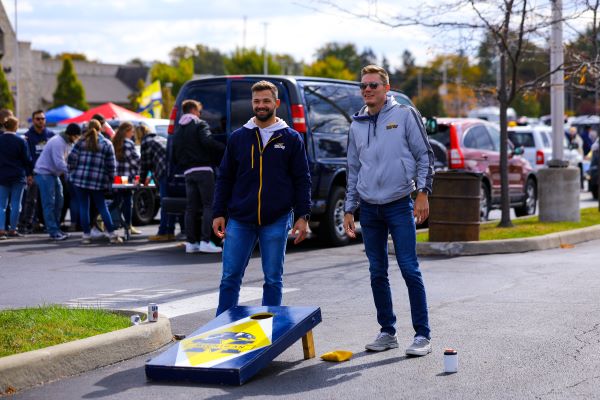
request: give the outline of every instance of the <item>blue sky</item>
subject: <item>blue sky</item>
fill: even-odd
[[[421,64],[443,50],[432,46],[430,35],[417,28],[393,29],[346,15],[324,6],[318,1],[279,0],[275,1],[239,0],[198,1],[194,0],[18,0],[18,35],[20,40],[32,42],[32,48],[56,54],[62,52],[83,52],[91,59],[106,62],[123,63],[136,57],[146,60],[168,60],[168,53],[174,46],[201,43],[227,53],[244,44],[244,17],[247,17],[245,41],[247,47],[263,48],[264,40],[264,23],[267,23],[267,48],[271,52],[292,54],[297,60],[312,62],[317,48],[330,41],[355,43],[360,50],[370,46],[380,58],[384,53],[393,66],[400,65],[400,56],[405,49],[409,49]],[[14,20],[14,0],[1,0],[10,18]]]

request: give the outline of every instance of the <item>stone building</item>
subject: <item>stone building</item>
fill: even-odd
[[[0,1],[0,61],[16,102],[18,102],[18,117],[24,127],[32,112],[38,109],[46,110],[51,106],[53,99],[53,94],[57,84],[57,76],[62,68],[62,60],[45,58],[42,51],[31,49],[31,42],[19,41],[18,46],[19,63],[16,62],[16,35],[2,3]],[[139,79],[146,81],[148,76],[149,68],[144,66],[130,65],[107,64],[84,61],[74,61],[74,66],[78,76],[84,87],[88,104],[93,107],[110,101],[121,106],[126,106],[129,102],[128,95],[137,90],[136,86]]]

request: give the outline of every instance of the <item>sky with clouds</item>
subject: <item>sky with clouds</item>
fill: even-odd
[[[123,63],[134,58],[168,61],[169,51],[176,46],[201,43],[226,53],[244,45],[244,16],[246,20],[245,46],[262,49],[265,41],[265,22],[267,34],[267,47],[270,52],[291,54],[295,58],[308,63],[314,61],[315,50],[328,42],[355,43],[360,52],[366,47],[371,47],[380,59],[384,54],[393,66],[400,66],[400,56],[405,49],[409,49],[421,64],[443,50],[423,28],[390,28],[345,14],[318,1],[280,0],[276,1],[240,0],[196,1],[182,0],[17,0],[18,38],[22,41],[29,41],[34,49],[47,51],[52,54],[63,52],[82,52],[92,59],[110,63]],[[14,26],[15,0],[1,0]]]
[[[200,43],[227,53],[241,46],[261,48],[265,42],[265,22],[268,52],[288,54],[307,63],[314,61],[315,50],[329,42],[354,43],[360,52],[367,47],[372,48],[379,59],[385,55],[393,68],[401,66],[401,53],[408,48],[421,66],[436,55],[455,52],[460,48],[472,55],[475,47],[470,31],[432,30],[420,27],[407,27],[393,28],[355,17],[339,10],[346,7],[356,14],[372,13],[388,18],[397,15],[406,15],[429,4],[438,5],[441,0],[350,0],[219,0],[215,1],[195,0],[17,0],[18,36],[20,41],[29,41],[34,49],[47,51],[53,55],[62,52],[78,52],[86,54],[89,59],[110,63],[124,63],[134,58],[150,61],[155,60],[168,61],[170,50],[179,45],[193,46]],[[14,26],[15,0],[1,0]]]

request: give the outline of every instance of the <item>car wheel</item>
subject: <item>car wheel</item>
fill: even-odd
[[[488,219],[491,205],[491,201],[490,192],[487,183],[481,183],[480,190],[480,221],[487,221]]]
[[[324,242],[331,245],[338,246],[346,245],[349,241],[349,237],[347,236],[343,226],[344,216],[345,196],[346,192],[344,188],[340,186],[333,187],[329,197],[325,214],[320,222],[318,231],[319,239]]]
[[[523,202],[523,205],[519,207],[515,207],[515,215],[518,217],[524,216],[531,215],[535,214],[536,210],[537,200],[537,189],[535,181],[532,179],[528,179],[525,189],[525,198]]]
[[[155,196],[152,190],[146,189],[141,189],[133,192],[133,203],[132,222],[136,225],[147,225],[152,221],[156,213],[155,208]]]

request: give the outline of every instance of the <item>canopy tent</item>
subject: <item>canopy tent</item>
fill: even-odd
[[[45,114],[47,123],[54,124],[66,119],[71,118],[77,117],[84,112],[75,108],[65,105],[64,105],[59,107],[48,110]]]
[[[60,121],[60,124],[79,123],[88,122],[96,114],[100,114],[107,120],[115,119],[120,120],[145,120],[146,118],[141,115],[109,102],[91,109],[76,117]]]

